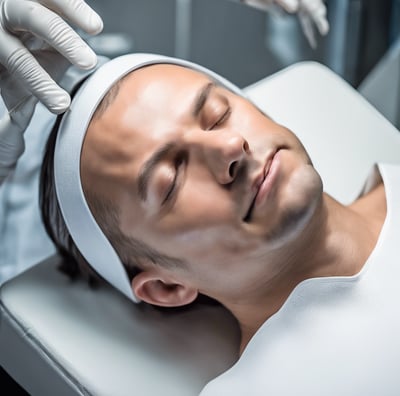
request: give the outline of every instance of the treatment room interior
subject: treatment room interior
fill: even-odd
[[[268,13],[244,5],[234,0],[87,0],[89,4],[101,15],[104,21],[104,31],[96,37],[81,34],[97,54],[112,58],[126,53],[137,52],[151,52],[182,58],[199,63],[223,75],[242,88],[246,87],[289,66],[302,61],[317,61],[339,75],[360,93],[399,130],[400,123],[400,0],[325,0],[330,30],[327,36],[317,38],[318,44],[316,49],[312,49],[303,34],[297,18],[293,15]],[[2,368],[0,374],[1,393],[5,395],[23,395],[27,394]],[[390,87],[390,92],[383,88]]]

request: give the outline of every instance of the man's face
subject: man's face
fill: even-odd
[[[123,80],[118,95],[102,116],[92,121],[84,143],[81,169],[83,182],[90,181],[93,190],[113,201],[120,210],[122,231],[126,234],[141,240],[162,253],[186,261],[187,265],[180,275],[196,285],[204,294],[211,294],[209,289],[221,287],[221,279],[236,292],[239,282],[250,283],[269,271],[272,278],[280,272],[271,263],[286,252],[286,247],[298,239],[320,200],[322,188],[320,179],[302,145],[292,132],[269,119],[248,101],[211,82],[208,77],[189,69],[173,65],[153,65],[135,71]]]

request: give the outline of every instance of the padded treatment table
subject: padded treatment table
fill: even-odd
[[[107,286],[91,291],[84,281],[71,282],[56,269],[59,257],[52,256],[5,283],[0,289],[0,365],[32,395],[86,395],[119,396],[127,395],[154,396],[197,396],[206,383],[236,362],[239,337],[237,324],[230,314],[221,307],[200,305],[190,310],[166,312],[144,305],[136,306],[118,292]],[[289,67],[246,88],[247,95],[274,119],[290,128],[301,138],[324,182],[325,191],[343,203],[349,203],[356,198],[374,162],[379,161],[400,162],[400,133],[354,89],[323,65],[313,62],[302,62]]]

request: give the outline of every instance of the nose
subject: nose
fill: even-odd
[[[234,181],[237,175],[241,165],[249,153],[249,147],[248,143],[241,134],[230,131],[221,131],[207,132],[201,131],[195,139],[196,145],[199,149],[202,158],[202,162],[206,164],[216,179],[221,184],[228,184]]]

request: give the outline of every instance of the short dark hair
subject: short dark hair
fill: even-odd
[[[63,115],[59,115],[56,120],[46,143],[40,175],[39,194],[39,201],[42,220],[47,233],[54,244],[62,259],[59,269],[72,278],[83,275],[92,286],[97,285],[102,278],[88,263],[79,251],[70,234],[66,225],[59,206],[55,188],[54,169],[54,153],[57,136]],[[169,266],[181,266],[183,261],[163,254],[139,240],[125,235],[119,227],[119,210],[104,198],[90,191],[85,191],[85,196],[93,215],[103,232],[118,254],[126,270],[130,280],[141,271],[140,266],[141,260],[146,259],[158,265]],[[120,80],[107,93],[99,105],[93,117],[100,117],[115,98],[119,90]],[[75,92],[80,88],[76,87]]]

